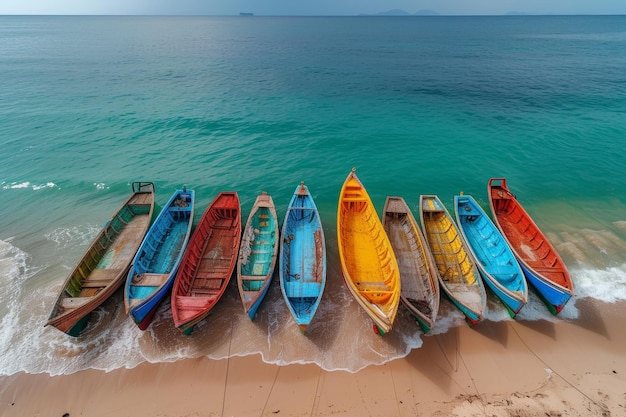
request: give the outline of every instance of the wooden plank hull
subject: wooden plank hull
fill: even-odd
[[[399,269],[393,250],[369,196],[353,169],[344,182],[339,198],[337,217],[337,227],[339,256],[343,279],[352,296],[374,321],[378,333],[382,335],[391,330],[398,310],[401,286]]]
[[[390,196],[386,200],[383,212],[382,221],[383,227],[389,239],[398,263],[401,281],[401,302],[411,313],[416,319],[424,333],[428,333],[432,329],[438,313],[440,296],[436,266],[428,245],[410,209],[403,198]]]
[[[307,187],[302,182],[296,189],[291,199],[285,215],[282,230],[280,248],[279,274],[281,291],[289,309],[296,323],[302,332],[306,331],[317,310],[321,300],[326,281],[326,250],[322,224],[317,208]]]
[[[88,322],[88,316],[117,290],[123,283],[131,263],[149,227],[154,207],[154,185],[149,182],[133,182],[132,187],[132,194],[115,213],[92,242],[86,252],[65,281],[55,303],[46,325],[50,325],[72,336],[78,336]]]
[[[241,217],[240,202],[236,192],[222,192],[208,206],[190,239],[181,264],[174,281],[171,299],[173,320],[176,327],[185,334],[190,334],[196,324],[206,318],[223,295],[234,272],[241,238]]]
[[[443,290],[449,298],[464,314],[468,323],[472,325],[478,324],[483,318],[486,307],[486,293],[478,270],[471,257],[468,249],[462,239],[459,231],[448,211],[438,197],[433,195],[421,195],[420,200],[420,214],[423,231],[437,265],[439,282]]]
[[[272,198],[264,191],[256,200],[248,217],[242,238],[237,266],[237,281],[241,299],[246,313],[251,320],[255,319],[256,313],[268,290],[271,283],[276,262],[279,246],[278,241],[279,235],[278,222],[274,204]]]
[[[466,195],[454,196],[455,213],[458,225],[462,235],[474,259],[484,281],[493,292],[503,303],[513,318],[528,301],[528,288],[524,274],[508,244],[498,229],[479,205],[471,196]]]
[[[158,306],[171,289],[177,271],[190,236],[193,221],[194,199],[195,195],[193,190],[182,189],[174,192],[148,231],[134,259],[126,280],[124,295],[126,311],[132,318],[141,330],[145,330],[150,324]]]
[[[520,264],[528,281],[536,290],[550,311],[554,314],[558,314],[574,294],[573,284],[565,264],[556,250],[519,202],[514,194],[509,191],[505,178],[491,178],[488,184],[488,194],[494,222],[499,229],[513,251]]]

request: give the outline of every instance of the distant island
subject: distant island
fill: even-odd
[[[426,9],[419,10],[412,14],[404,10],[400,9],[392,9],[390,10],[378,12],[374,14],[361,14],[361,16],[442,16],[437,11]],[[502,15],[507,16],[526,16],[535,15],[532,13],[516,11],[509,11]]]
[[[374,16],[438,16],[439,14],[438,12],[428,9],[420,10],[412,14],[404,10],[400,9],[393,9],[386,11],[382,11],[374,14]]]
[[[239,15],[242,16],[252,16],[255,14],[251,12],[240,12]]]

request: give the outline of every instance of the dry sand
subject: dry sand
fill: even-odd
[[[370,366],[356,373],[323,371],[316,365],[277,366],[264,364],[259,356],[236,357],[226,360],[190,359],[168,364],[143,364],[133,369],[105,372],[90,370],[62,376],[18,374],[0,377],[0,415],[8,417],[51,416],[134,416],[237,416],[496,416],[626,416],[626,303],[608,304],[583,299],[576,302],[582,317],[575,321],[534,321],[483,322],[475,328],[457,327],[441,335],[426,337],[422,348],[412,351],[408,357],[379,366]]]

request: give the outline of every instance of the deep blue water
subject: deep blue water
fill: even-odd
[[[593,297],[609,302],[626,298],[626,174],[624,143],[626,132],[626,16],[386,17],[33,17],[0,16],[0,150],[0,325],[0,373],[31,372],[69,373],[87,367],[106,369],[191,356],[227,357],[231,355],[261,353],[268,363],[316,362],[326,369],[357,369],[396,358],[421,345],[421,335],[409,318],[401,314],[397,328],[382,341],[367,330],[370,324],[342,286],[337,263],[335,215],[340,187],[353,165],[380,212],[386,195],[402,195],[415,209],[420,194],[437,194],[450,206],[454,194],[464,190],[486,205],[486,185],[489,177],[506,177],[511,188],[558,248],[571,271],[579,297]],[[128,193],[130,181],[154,180],[161,205],[182,184],[196,191],[197,217],[220,190],[239,192],[244,218],[261,190],[272,194],[281,220],[295,185],[305,180],[321,213],[328,247],[329,283],[310,337],[300,337],[274,284],[255,325],[244,321],[235,285],[190,343],[172,331],[169,306],[163,305],[151,330],[142,335],[121,313],[114,298],[90,333],[75,341],[52,329],[43,327],[63,279],[97,231]],[[439,332],[461,322],[457,313],[443,302]],[[522,319],[550,319],[540,304],[532,302]],[[500,306],[492,300],[489,311],[493,320],[507,319]],[[563,319],[577,317],[573,301]]]

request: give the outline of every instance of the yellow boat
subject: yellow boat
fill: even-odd
[[[420,200],[420,214],[423,231],[437,266],[441,287],[455,305],[465,314],[467,322],[472,326],[477,324],[482,320],[486,307],[486,293],[477,268],[465,244],[455,223],[446,208],[437,196],[431,195],[421,195]]]
[[[353,168],[343,185],[339,199],[337,217],[338,248],[342,274],[347,287],[356,300],[375,322],[374,330],[382,335],[390,331],[396,316],[400,299],[400,277],[399,270],[393,250],[370,198],[362,184],[357,177]]]

